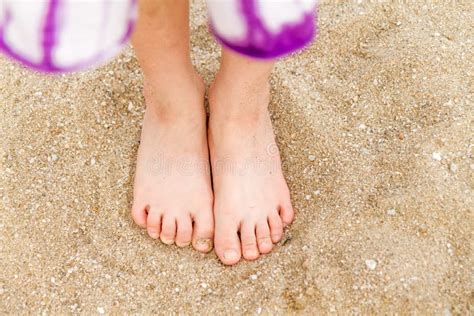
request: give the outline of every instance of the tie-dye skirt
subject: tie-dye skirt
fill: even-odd
[[[27,66],[40,71],[49,72],[67,72],[80,70],[96,65],[118,54],[130,38],[137,15],[137,0],[0,0],[0,51]],[[242,54],[257,58],[276,58],[298,50],[308,44],[313,38],[316,32],[315,17],[317,0],[206,0],[210,17],[210,27],[218,42]]]

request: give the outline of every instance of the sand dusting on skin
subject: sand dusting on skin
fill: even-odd
[[[143,110],[142,77],[131,49],[100,69],[80,74],[49,78],[33,74],[4,59],[0,58],[0,313],[118,313],[129,312],[160,313],[179,312],[268,314],[289,312],[330,313],[413,312],[450,315],[473,313],[473,196],[473,98],[474,6],[472,1],[389,4],[323,3],[320,8],[320,37],[306,52],[279,62],[273,77],[272,115],[297,216],[285,239],[271,255],[227,269],[218,262],[214,254],[202,255],[191,250],[166,247],[154,241],[132,223],[129,213],[135,159]],[[209,83],[218,67],[219,49],[207,31],[204,5],[200,2],[192,4],[193,60]]]

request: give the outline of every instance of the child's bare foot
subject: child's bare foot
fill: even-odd
[[[185,75],[174,81],[175,74],[169,75],[167,82],[147,83],[144,90],[147,108],[145,113],[137,162],[134,190],[134,200],[132,210],[133,219],[139,225],[146,228],[150,236],[155,239],[160,238],[163,243],[187,246],[192,242],[195,249],[202,252],[211,251],[214,227],[212,209],[213,197],[210,178],[205,111],[203,105],[205,89],[201,79],[195,74]]]
[[[214,185],[214,214],[216,223],[215,230],[215,251],[223,264],[232,265],[239,261],[242,254],[245,259],[252,260],[272,250],[273,244],[279,241],[282,237],[284,225],[291,223],[294,215],[287,185],[282,173],[279,153],[277,148],[267,107],[269,100],[269,87],[267,82],[245,85],[218,75],[209,93],[211,112],[208,134]]]

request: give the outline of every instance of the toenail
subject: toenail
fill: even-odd
[[[212,247],[212,240],[207,238],[196,239],[196,247],[197,247],[204,250],[210,250]]]
[[[159,235],[157,231],[149,231],[149,234],[151,238],[156,239],[160,236]]]
[[[238,255],[237,251],[233,250],[234,249],[231,249],[224,251],[223,258],[229,260],[234,260],[238,259]]]
[[[174,243],[174,240],[170,239],[168,239],[162,238],[161,241],[165,244],[170,245]]]
[[[177,243],[175,244],[179,247],[187,247],[190,243],[190,241],[182,243]]]
[[[258,256],[258,252],[255,250],[249,250],[246,252],[247,256],[253,257]]]

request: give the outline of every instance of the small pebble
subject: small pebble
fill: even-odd
[[[451,163],[449,166],[450,171],[454,173],[458,170],[458,166],[454,163]]]
[[[369,259],[365,260],[365,263],[368,269],[373,270],[375,269],[377,265],[377,261],[376,261],[372,259]]]
[[[441,161],[442,159],[442,157],[440,153],[438,152],[433,152],[432,157],[434,160]]]
[[[387,210],[387,214],[390,216],[395,216],[396,214],[396,210],[393,208],[391,208]]]
[[[256,280],[258,276],[256,274],[252,274],[250,277],[251,280]]]
[[[445,307],[444,312],[444,316],[451,316],[452,314],[449,307]]]
[[[308,200],[312,199],[311,198],[311,195],[305,195],[305,199]]]
[[[105,313],[105,309],[102,307],[97,307],[97,310],[99,314],[104,314]]]
[[[308,158],[310,161],[315,161],[316,157],[315,155],[309,155]]]

